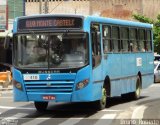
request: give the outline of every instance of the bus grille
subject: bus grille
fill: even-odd
[[[27,92],[37,92],[52,93],[61,93],[59,92],[69,93],[73,91],[73,89],[74,81],[41,81],[35,82],[36,81],[32,82],[25,82],[25,87]]]

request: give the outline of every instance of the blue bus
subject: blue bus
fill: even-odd
[[[33,101],[37,110],[42,111],[46,109],[49,102],[90,102],[98,109],[104,109],[106,105],[108,97],[119,96],[129,94],[132,99],[138,99],[140,96],[141,89],[147,87],[153,83],[154,75],[153,71],[154,67],[153,60],[154,60],[153,47],[152,25],[143,23],[93,16],[71,15],[37,15],[33,16],[27,16],[15,18],[13,32],[13,67],[12,71],[13,75],[14,101]]]

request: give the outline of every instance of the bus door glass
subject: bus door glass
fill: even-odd
[[[101,48],[100,39],[101,41],[100,36],[100,25],[98,24],[92,24],[91,27],[91,33],[92,37],[91,35],[92,39],[91,38],[92,42],[92,66],[95,67],[99,65],[101,61]]]

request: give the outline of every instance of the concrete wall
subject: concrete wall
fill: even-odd
[[[59,13],[65,14],[63,13],[69,14],[73,14],[92,15],[101,15],[101,16],[117,18],[132,20],[132,15],[135,13],[139,13],[155,19],[160,11],[160,0],[71,0],[67,1],[59,0],[48,0],[51,2],[48,2],[48,12],[54,14],[61,14]],[[36,2],[36,0],[33,0],[31,3],[31,0],[26,0],[26,15],[39,14],[40,12],[40,7],[42,11],[43,14],[44,12],[44,6],[45,2],[41,2],[43,3],[40,6],[40,2]]]
[[[152,18],[156,18],[158,14],[160,11],[160,0],[97,0],[93,0],[91,4],[92,8],[92,13],[98,13],[102,16],[109,17],[114,17],[119,18],[132,20],[132,15],[135,13],[139,13],[147,16]]]
[[[70,0],[71,1],[54,1],[48,2],[48,13],[55,14],[76,14],[89,15],[89,1],[87,0],[78,1],[74,1]],[[44,12],[44,8],[45,2],[42,2],[41,6],[39,2],[26,2],[26,15],[39,14],[40,12],[40,7],[42,11],[43,14]]]

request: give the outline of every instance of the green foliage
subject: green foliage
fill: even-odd
[[[155,22],[153,20],[143,15],[137,14],[133,14],[134,19],[135,19],[141,22],[145,23],[149,23],[153,24]]]
[[[157,20],[154,20],[150,18],[143,15],[137,14],[133,14],[133,18],[139,21],[144,23],[148,23],[153,24],[153,32],[154,46],[154,51],[158,53],[159,55],[160,53],[160,13],[157,17]]]

